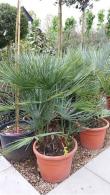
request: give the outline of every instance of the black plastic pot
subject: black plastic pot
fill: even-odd
[[[32,149],[32,143],[28,144],[30,145],[26,145],[18,149],[13,151],[6,154],[5,153],[5,157],[9,160],[18,161],[23,161],[31,157],[32,157],[33,154]],[[34,131],[28,131],[22,134],[16,135],[18,134],[10,134],[0,133],[1,145],[1,146],[3,149],[8,147],[9,145],[9,144],[13,143],[13,142],[23,138],[34,136]],[[15,123],[16,122],[9,122],[0,126],[0,130],[2,130],[6,127]],[[27,123],[26,121],[20,121],[20,123],[24,123],[28,124]]]

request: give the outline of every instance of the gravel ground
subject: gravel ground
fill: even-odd
[[[40,176],[39,170],[37,168],[35,159],[33,157],[33,159],[18,163],[19,162],[11,162],[16,169],[33,185],[31,186],[34,186],[36,190],[40,192],[40,194],[44,195],[50,191],[58,185],[59,184],[51,184],[43,181],[41,177]],[[90,151],[81,147],[78,137],[76,138],[78,142],[78,149],[76,153],[75,157],[73,161],[71,172],[71,174],[74,173],[83,166],[89,161],[105,149],[110,146],[110,130],[108,130],[106,136],[104,147],[100,150],[96,151]]]

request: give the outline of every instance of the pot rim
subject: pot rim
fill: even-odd
[[[110,98],[110,95],[106,95],[106,98]]]
[[[68,155],[54,156],[49,156],[42,154],[39,152],[38,151],[36,148],[37,141],[36,140],[33,144],[33,151],[36,157],[39,157],[46,160],[51,160],[49,161],[53,160],[58,161],[56,160],[61,160],[66,159],[73,155],[76,151],[78,147],[78,146],[77,142],[75,138],[73,138],[74,143],[75,145],[72,151],[67,154]]]
[[[28,131],[30,130],[27,131],[22,133],[3,133],[5,132],[0,133],[0,136],[3,136],[6,137],[4,136],[8,137],[6,136],[11,137],[13,136],[14,137],[18,137],[30,134],[31,133],[35,131],[33,130]],[[0,126],[0,130],[2,130],[8,125],[14,124],[15,122],[16,121],[11,121],[9,122],[8,122]],[[24,120],[20,120],[19,123],[23,123],[30,124],[28,122]]]
[[[92,128],[84,127],[84,130],[79,133],[82,133],[86,131],[103,131],[101,130],[109,128],[109,124],[108,120],[107,120],[104,118],[99,118],[106,123],[106,125],[102,127],[98,127]]]

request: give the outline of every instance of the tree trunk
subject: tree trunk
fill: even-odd
[[[62,0],[59,0],[58,5],[58,56],[62,56]]]
[[[16,25],[15,40],[15,66],[17,73],[19,70],[19,63],[20,47],[20,0],[18,0],[17,10]],[[15,86],[15,104],[16,120],[16,132],[19,133],[19,90],[18,86]]]

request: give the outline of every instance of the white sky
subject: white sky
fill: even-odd
[[[41,0],[43,1],[37,0],[21,0],[22,5],[25,6],[25,7],[28,11],[33,10],[41,20],[42,25],[44,28],[45,24],[45,23],[47,16],[52,15],[57,15],[57,6],[54,5],[55,0]],[[72,16],[72,15],[77,19],[79,18],[81,13],[80,12],[80,11],[73,8],[74,7],[68,8],[65,6],[63,6],[63,20],[64,22],[66,18]],[[99,2],[95,2],[94,5],[93,12],[96,13],[101,9],[104,9],[105,11],[109,9],[110,9],[110,0],[99,0]],[[0,3],[10,3],[11,5],[15,5],[16,7],[17,1],[18,0],[0,0]]]

